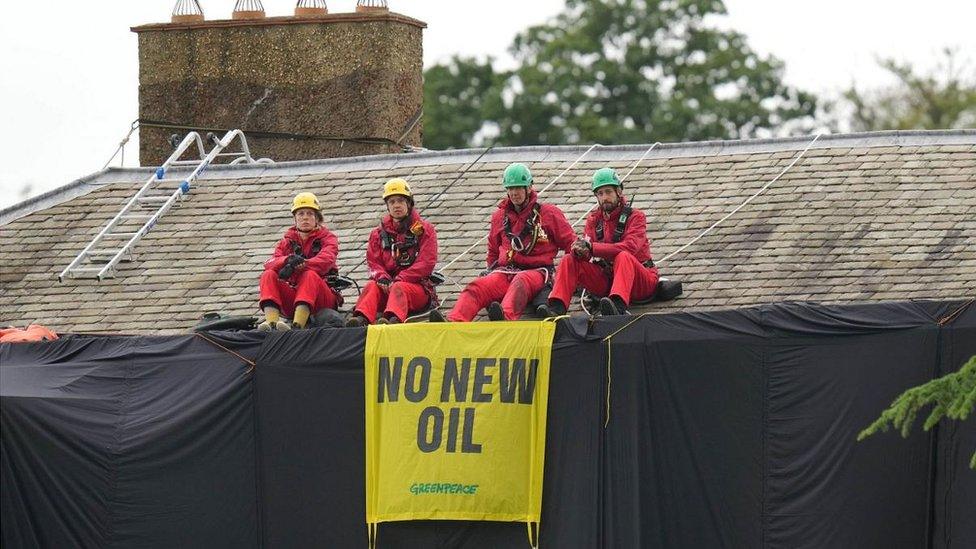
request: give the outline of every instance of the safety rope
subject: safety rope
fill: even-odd
[[[976,301],[976,298],[969,300],[952,312],[937,322],[938,326],[943,326],[951,322]]]
[[[660,142],[654,142],[632,166],[628,172],[620,179],[621,183],[625,181],[637,167],[647,156],[657,146],[661,144]],[[575,221],[570,227],[575,227],[598,205],[594,204]]]
[[[396,144],[403,146],[403,141],[416,126],[423,117],[423,110],[422,105],[417,111],[413,117],[409,120],[405,129],[402,133],[399,138],[395,140]]]
[[[656,264],[660,264],[686,249],[706,235],[716,227],[736,213],[758,196],[778,180],[798,162],[818,139],[823,135],[819,132],[794,159],[791,163],[784,168],[779,174],[730,212],[703,231],[697,236],[687,243],[659,260],[654,261]]]
[[[197,331],[194,335],[202,339],[228,353],[236,357],[251,366],[247,370],[249,374],[256,366],[255,362],[232,350],[228,348],[216,341]]]
[[[564,175],[576,165],[584,157],[596,147],[601,147],[604,146],[598,143],[594,143],[578,157],[564,170],[559,174],[540,191],[536,194],[538,195],[542,194],[551,187]],[[488,233],[487,233],[473,244],[459,254],[453,259],[438,270],[445,271],[462,257],[479,245],[488,237]]]
[[[120,141],[118,146],[106,163],[103,165],[102,170],[106,169],[109,165],[119,153],[121,151],[122,155],[120,165],[124,167],[124,161],[125,147],[129,141],[132,135],[139,126],[138,118],[130,124],[130,129],[123,139]]]
[[[492,145],[487,148],[473,161],[469,164],[456,176],[452,182],[443,188],[429,200],[424,212],[426,212],[439,204],[436,202],[441,196],[451,188],[475,165],[489,152],[495,148],[495,145]]]
[[[538,549],[539,543],[539,538],[538,540],[540,523],[529,521],[531,522],[526,522],[528,539],[529,543],[531,549]]]

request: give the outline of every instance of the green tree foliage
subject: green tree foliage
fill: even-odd
[[[851,108],[851,130],[858,131],[966,128],[976,126],[976,71],[967,62],[960,63],[955,52],[947,49],[943,54],[943,61],[929,74],[920,74],[911,65],[886,58],[878,63],[896,79],[896,84],[888,88],[861,93],[852,85],[843,95],[846,105],[842,102],[841,108]]]
[[[446,64],[433,66],[425,72],[425,145],[436,148],[478,145],[480,139],[506,145],[640,142],[743,138],[811,122],[817,105],[813,96],[783,84],[781,61],[752,52],[743,34],[718,28],[714,22],[727,12],[721,0],[568,0],[564,11],[546,24],[531,27],[518,34],[510,49],[517,65],[512,71],[495,72],[490,61],[455,57]]]
[[[499,113],[502,109],[500,90],[504,80],[493,71],[491,58],[483,61],[473,58],[454,57],[446,64],[434,65],[424,72],[424,146],[434,149],[444,149],[465,144],[473,144],[477,133],[482,127],[486,113]]]
[[[927,405],[934,405],[923,426],[926,432],[944,418],[959,420],[965,420],[976,406],[976,356],[973,356],[960,370],[916,387],[909,389],[896,398],[877,420],[859,434],[857,440],[861,440],[880,431],[885,432],[892,426],[900,430],[903,437],[907,437],[920,410]],[[976,452],[969,465],[976,470]]]

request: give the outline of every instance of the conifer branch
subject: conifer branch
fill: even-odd
[[[908,389],[896,398],[888,408],[882,412],[880,417],[858,435],[857,440],[860,441],[878,432],[886,432],[892,427],[900,430],[902,436],[907,438],[921,408],[930,404],[934,405],[923,425],[923,430],[928,431],[942,419],[947,418],[961,421],[966,419],[976,406],[976,356],[972,356],[958,371],[930,381],[922,385]],[[970,462],[970,467],[976,470],[976,452]]]

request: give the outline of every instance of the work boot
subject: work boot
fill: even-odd
[[[401,323],[400,319],[394,315],[390,315],[390,316],[385,318],[386,322],[387,323],[392,325],[393,324],[397,324]]]
[[[439,309],[432,309],[428,315],[428,322],[448,322],[448,320]]]
[[[600,311],[603,316],[629,315],[630,314],[625,304],[622,299],[616,296],[612,296],[610,297],[605,297],[600,299]]]
[[[539,305],[536,310],[536,315],[543,318],[551,318],[565,315],[567,311],[565,306],[560,300],[551,299],[546,303]]]
[[[496,301],[489,303],[487,310],[488,316],[491,321],[501,321],[505,320],[504,312],[500,303]]]
[[[282,319],[280,319],[274,323],[274,327],[275,331],[288,331],[292,329],[291,324],[286,321]]]
[[[353,314],[345,321],[345,327],[362,327],[368,324],[366,319],[362,316],[358,314]]]
[[[389,324],[389,320],[385,317],[381,317],[376,320],[375,324],[380,325],[385,325]]]
[[[278,321],[273,322],[266,320],[257,326],[257,330],[262,331],[287,331],[291,329],[291,326],[285,321],[281,319],[276,320]]]

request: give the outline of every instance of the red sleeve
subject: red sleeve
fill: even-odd
[[[292,252],[290,244],[287,239],[281,239],[276,246],[271,258],[266,261],[264,265],[265,270],[279,271],[284,265],[287,258]]]
[[[559,248],[569,254],[572,245],[577,239],[576,233],[561,210],[556,206],[547,203],[548,230],[546,231],[550,236],[551,241]]]
[[[420,249],[418,255],[411,266],[401,271],[396,275],[395,280],[407,282],[420,282],[431,275],[437,262],[438,252],[438,245],[436,231],[430,223],[424,222],[424,232],[421,236],[418,243]]]
[[[501,242],[501,228],[502,224],[500,216],[505,214],[502,210],[497,210],[492,216],[489,232],[487,246],[486,264],[488,268],[492,268],[497,262],[499,258],[499,250]]]
[[[595,224],[598,217],[591,214],[586,216],[586,218],[583,232],[584,236],[588,237],[591,244],[596,242],[596,235]]]
[[[330,231],[326,230],[322,242],[322,247],[318,254],[313,257],[306,260],[304,264],[304,268],[313,270],[323,277],[336,268],[336,261],[338,253],[338,240],[335,234]]]
[[[592,243],[593,248],[592,252],[595,257],[611,260],[615,258],[621,251],[626,251],[639,258],[641,257],[641,250],[647,246],[646,225],[646,216],[642,211],[634,209],[631,213],[625,226],[624,234],[620,242],[614,243]]]
[[[393,277],[387,272],[383,255],[384,253],[382,246],[380,235],[380,230],[377,226],[370,234],[367,247],[366,258],[369,278],[372,280],[392,279]]]

